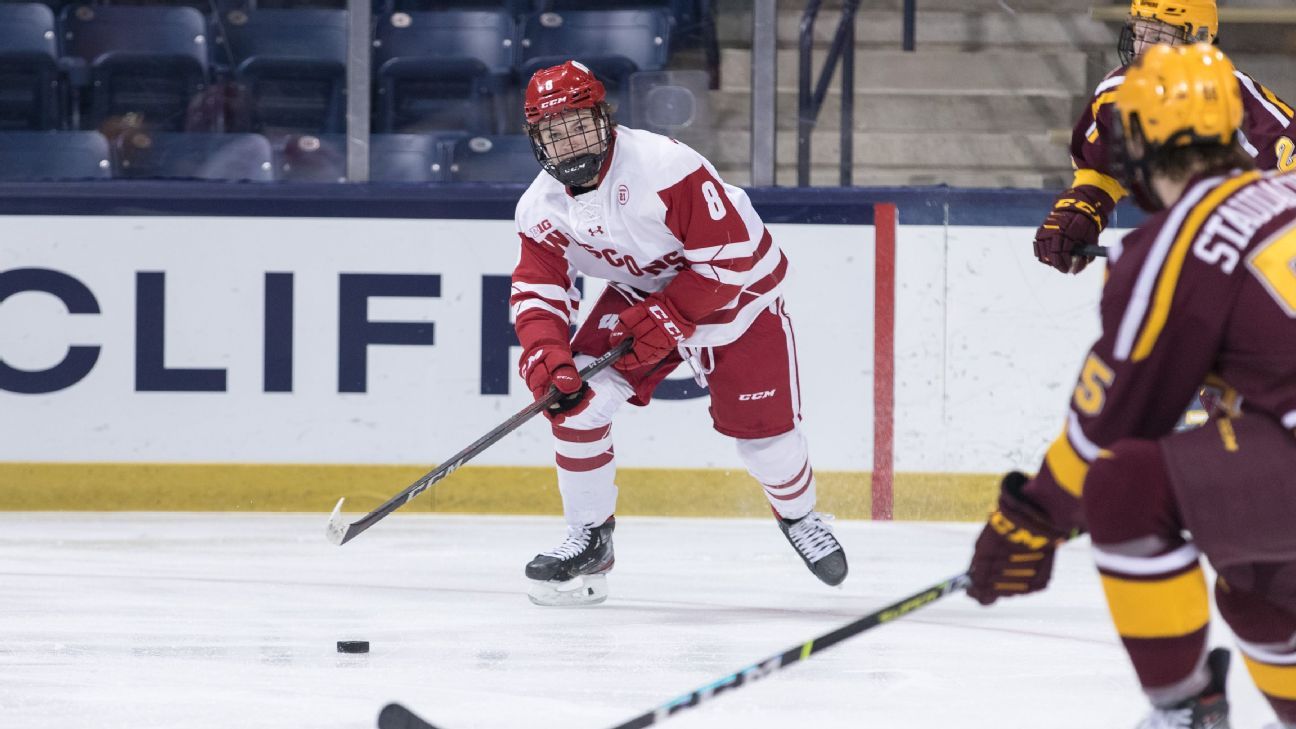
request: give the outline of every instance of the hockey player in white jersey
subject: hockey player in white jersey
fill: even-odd
[[[659,135],[613,124],[602,83],[582,64],[572,61],[536,72],[525,90],[525,120],[542,171],[520,199],[515,214],[522,252],[512,277],[511,305],[522,350],[518,371],[538,400],[553,387],[566,394],[547,414],[552,422],[559,484],[569,534],[557,548],[537,555],[526,567],[532,601],[541,605],[597,604],[607,598],[606,575],[614,563],[612,540],[616,494],[612,417],[625,402],[646,406],[657,384],[686,359],[709,387],[714,429],[736,439],[739,455],[766,495],[783,533],[817,578],[838,586],[848,574],[844,551],[815,507],[815,481],[802,431],[795,340],[780,288],[789,264],[741,189],[724,184],[708,161],[687,146]],[[578,294],[573,282],[578,273],[607,280],[608,286],[570,342],[569,326],[576,321]],[[577,370],[629,337],[634,347],[612,367],[582,383]]]

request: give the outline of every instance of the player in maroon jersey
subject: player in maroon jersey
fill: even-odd
[[[568,529],[567,539],[555,549],[537,555],[526,567],[532,601],[543,605],[594,604],[607,598],[605,574],[613,565],[612,535],[617,494],[611,420],[623,403],[647,405],[656,386],[679,364],[687,360],[710,390],[710,412],[715,430],[735,439],[739,456],[763,490],[785,536],[813,573],[826,584],[839,585],[848,574],[845,553],[815,508],[815,480],[802,430],[795,337],[781,291],[789,264],[742,190],[724,183],[709,162],[685,145],[659,135],[613,124],[602,84],[581,63],[569,62],[536,72],[526,88],[525,117],[542,171],[519,201],[515,216],[521,245],[510,298],[521,348],[520,373],[537,400],[554,388],[565,394],[551,411],[558,477]],[[573,283],[578,273],[607,280],[608,286],[569,342],[579,297]],[[629,338],[634,348],[613,366],[583,383],[577,369]]]
[[[1111,249],[1111,265],[1101,300],[1102,335],[1084,361],[1063,432],[1051,446],[1036,477],[1012,473],[1003,479],[998,507],[976,543],[968,594],[982,603],[1043,589],[1049,580],[1055,547],[1070,534],[1087,528],[1114,622],[1154,710],[1143,727],[1227,728],[1228,707],[1223,690],[1228,651],[1207,651],[1208,591],[1199,556],[1204,553],[1219,575],[1214,591],[1220,611],[1233,630],[1253,679],[1287,728],[1296,727],[1296,174],[1257,171],[1238,134],[1245,96],[1229,59],[1208,44],[1153,47],[1129,71],[1115,98],[1122,183],[1151,217]],[[1172,432],[1180,411],[1202,381],[1220,387],[1222,415],[1195,431]]]
[[[1095,245],[1117,203],[1128,192],[1112,170],[1112,154],[1114,115],[1112,102],[1130,64],[1146,48],[1159,42],[1175,45],[1214,41],[1219,29],[1216,0],[1131,0],[1129,20],[1122,32],[1118,46],[1122,65],[1109,73],[1097,87],[1090,102],[1073,129],[1070,151],[1075,174],[1072,186],[1061,193],[1035,236],[1034,249],[1037,259],[1063,272],[1078,273],[1093,259],[1074,253],[1080,246]],[[1239,143],[1260,169],[1296,170],[1296,128],[1292,128],[1293,109],[1250,76],[1234,70],[1242,86],[1244,110]]]

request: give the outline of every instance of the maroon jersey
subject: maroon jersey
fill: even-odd
[[[1109,73],[1097,87],[1089,103],[1073,129],[1070,151],[1076,175],[1072,186],[1089,185],[1097,186],[1109,195],[1115,203],[1127,193],[1113,174],[1109,145],[1113,143],[1113,128],[1115,121],[1114,97],[1116,89],[1125,79],[1126,67],[1122,66]],[[1294,110],[1268,89],[1240,71],[1236,73],[1241,87],[1244,113],[1239,142],[1255,160],[1258,169],[1296,170],[1296,128],[1293,124]]]
[[[1278,421],[1289,431],[1296,428],[1296,174],[1251,172],[1195,180],[1173,206],[1151,217],[1111,249],[1109,274],[1101,300],[1102,335],[1084,361],[1063,432],[1049,449],[1039,473],[1025,489],[1064,528],[1083,526],[1080,498],[1089,464],[1116,441],[1126,438],[1157,439],[1170,433],[1202,382],[1212,382],[1225,390],[1224,405]]]

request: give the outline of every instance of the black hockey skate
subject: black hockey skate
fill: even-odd
[[[568,535],[565,541],[555,549],[538,555],[526,566],[525,573],[530,582],[529,599],[535,604],[545,606],[578,606],[599,604],[607,598],[606,574],[614,565],[612,534],[615,527],[615,517],[611,517],[600,526],[568,527]]]
[[[1225,695],[1225,684],[1230,661],[1230,653],[1225,647],[1211,650],[1206,661],[1211,677],[1210,683],[1200,694],[1168,707],[1156,709],[1138,725],[1137,729],[1230,729],[1229,705]]]
[[[848,573],[848,564],[842,547],[833,535],[830,527],[818,512],[812,511],[804,517],[789,521],[778,516],[779,527],[813,574],[823,582],[831,586],[841,585]]]

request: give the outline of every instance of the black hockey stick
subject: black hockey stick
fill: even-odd
[[[966,589],[968,582],[967,574],[960,574],[793,648],[767,658],[662,704],[652,710],[616,725],[610,729],[641,729],[661,722],[684,710],[693,708],[727,691],[734,690],[800,661],[843,641],[877,626],[893,621],[924,607],[948,595]],[[393,703],[383,709],[378,720],[378,729],[438,729],[401,705]]]
[[[558,400],[562,395],[553,387],[544,398],[532,403],[450,458],[374,510],[354,522],[347,523],[340,515],[345,497],[339,500],[329,519],[326,529],[326,537],[333,543],[340,546],[354,538],[453,472]],[[609,366],[631,349],[633,342],[628,338],[580,371],[582,380],[586,380]]]
[[[1108,257],[1108,248],[1100,245],[1086,245],[1080,247],[1079,251],[1081,255],[1092,257]]]

